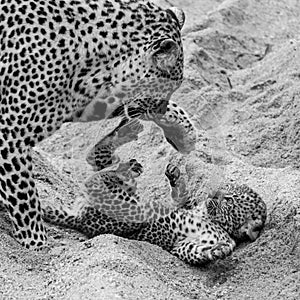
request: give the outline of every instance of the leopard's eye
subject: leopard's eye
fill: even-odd
[[[174,41],[168,40],[165,41],[165,42],[160,45],[160,51],[165,52],[167,52],[171,50],[172,48],[173,46],[174,48]]]
[[[156,67],[162,71],[167,73],[175,67],[178,62],[178,58],[180,55],[181,51],[179,46],[174,40],[167,38],[166,38],[155,43],[152,47],[152,56],[153,62]]]

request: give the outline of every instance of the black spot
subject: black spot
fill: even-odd
[[[15,217],[19,226],[20,227],[24,227],[24,225],[22,221],[21,215],[18,213],[17,214],[16,212]]]
[[[47,19],[42,17],[39,17],[38,20],[39,24],[42,25],[47,21]]]
[[[6,171],[7,172],[11,172],[12,171],[12,167],[11,164],[7,163],[4,163],[3,165]]]
[[[42,133],[43,132],[43,128],[41,126],[37,126],[34,131],[35,134]]]
[[[116,16],[116,20],[120,20],[125,16],[124,12],[121,11],[120,10]]]
[[[27,235],[26,236],[26,231],[22,230],[21,232],[23,239],[26,239]],[[21,220],[21,222],[22,222],[22,221]]]
[[[4,176],[6,172],[5,171],[3,167],[1,165],[0,168],[0,174]]]
[[[20,171],[20,166],[18,161],[16,157],[15,156],[12,160],[12,163],[16,171]]]
[[[98,21],[100,22],[96,23],[97,28],[104,27],[104,22],[102,21]]]
[[[82,17],[81,19],[83,23],[87,23],[85,24],[89,23],[89,19],[85,17]]]
[[[62,39],[58,42],[58,46],[62,48],[65,47],[65,41],[66,40]]]
[[[60,34],[65,34],[66,32],[66,27],[62,26],[61,28],[60,26],[59,33]]]
[[[6,160],[8,157],[8,150],[9,149],[5,148],[1,150],[1,153],[2,159]]]
[[[29,146],[31,144],[31,140],[30,137],[28,137],[24,139],[24,142],[26,146]]]
[[[0,179],[1,187],[3,191],[6,191],[6,185],[5,181]]]
[[[36,215],[36,212],[35,211],[31,211],[30,213],[29,211],[29,216],[32,220]],[[29,220],[28,223],[29,225]]]
[[[35,10],[37,6],[35,2],[30,2],[31,9],[34,10]]]
[[[50,34],[50,38],[53,40],[55,40],[56,36],[56,33],[55,32],[51,32]]]
[[[78,10],[79,14],[83,14],[87,13],[86,9],[82,7],[78,7]]]
[[[11,195],[8,197],[8,201],[12,204],[10,205],[15,206],[17,205],[17,201],[16,198]]]
[[[29,190],[28,193],[29,196],[32,197],[34,193],[33,190]],[[33,208],[34,208],[34,207],[33,206]]]
[[[21,176],[28,179],[30,177],[28,172],[24,171],[22,173],[21,171]]]
[[[109,15],[107,11],[103,10],[101,12],[101,16],[104,17],[108,17]]]
[[[28,200],[28,196],[27,193],[18,192],[17,195],[18,199],[23,200]]]
[[[104,38],[108,37],[107,36],[107,32],[103,31],[100,31],[99,34]]]
[[[29,201],[30,205],[30,206],[32,209],[36,209],[36,204],[35,206],[36,202],[36,199],[32,198],[34,199],[32,199]]]
[[[53,19],[55,21],[59,23],[62,22],[62,19],[60,15],[56,15],[58,16],[54,16]]]
[[[95,13],[91,13],[89,16],[90,21],[91,20],[94,20],[96,17]]]
[[[9,48],[13,48],[14,46],[14,44],[9,40],[8,39],[7,45]]]
[[[23,214],[24,214],[25,211],[28,211],[29,207],[28,207],[27,203],[24,203],[19,205],[19,209],[22,215]],[[25,219],[24,220],[25,222]]]

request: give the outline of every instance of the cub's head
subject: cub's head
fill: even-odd
[[[260,196],[247,186],[246,185],[236,186],[230,186],[223,191],[219,191],[212,197],[208,198],[206,205],[207,212],[210,218],[221,226],[237,241],[249,240],[254,241],[259,235],[265,224],[267,213],[266,205]]]

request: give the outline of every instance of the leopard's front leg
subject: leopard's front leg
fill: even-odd
[[[185,110],[172,101],[168,101],[167,108],[164,114],[159,113],[151,112],[147,114],[147,119],[151,120],[157,124],[163,130],[166,140],[178,151],[184,154],[187,154],[195,150],[195,147],[197,139],[197,131],[189,116],[185,111]]]
[[[152,121],[158,125],[162,130],[167,141],[178,151],[184,154],[187,154],[195,150],[195,146],[197,141],[197,131],[187,112],[173,101],[158,101],[153,103],[150,98],[148,101],[143,101],[139,99],[128,104],[119,106],[112,114],[110,118],[121,116],[131,119],[141,119],[147,121]]]
[[[41,219],[41,208],[35,183],[32,174],[32,161],[30,149],[26,147],[21,148],[18,144],[16,140],[11,138],[9,143],[4,138],[0,137],[1,146],[0,147],[0,194],[10,216],[13,226],[15,237],[17,241],[28,249],[40,249],[46,242],[46,232]],[[2,130],[3,136],[11,134]]]
[[[89,152],[86,158],[87,162],[92,166],[94,171],[99,171],[104,169],[110,166],[118,164],[120,162],[120,158],[114,152],[121,146],[125,144],[138,139],[138,134],[143,131],[143,126],[138,119],[134,119],[130,120],[124,118],[117,127],[97,143]]]

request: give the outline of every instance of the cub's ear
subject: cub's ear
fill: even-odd
[[[153,48],[155,51],[152,57],[154,63],[159,69],[168,73],[169,73],[170,68],[171,70],[175,65],[177,61],[177,59],[180,53],[180,50],[178,45],[174,40],[167,38],[169,39],[164,39],[159,41]]]
[[[167,14],[168,12],[178,23],[181,30],[185,22],[185,16],[184,11],[176,7],[171,7],[167,9],[166,10]]]

